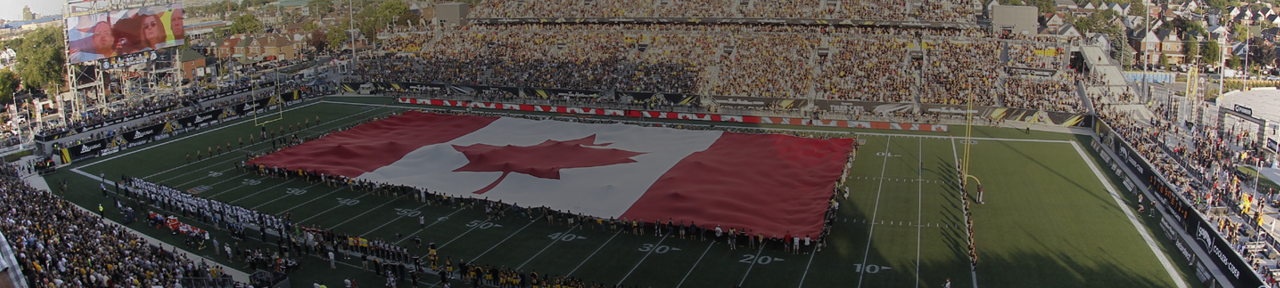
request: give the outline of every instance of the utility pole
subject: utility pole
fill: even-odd
[[[351,32],[351,46],[352,58],[348,64],[348,70],[354,77],[354,72],[356,57],[356,45],[355,41],[356,31],[354,28],[354,21],[353,2],[352,0],[348,0],[349,4],[349,21]]]
[[[1143,83],[1142,88],[1143,102],[1147,102],[1150,101],[1150,96],[1148,84],[1148,71],[1150,55],[1145,51],[1148,50],[1146,42],[1143,42],[1144,57],[1143,62]],[[1147,36],[1151,33],[1149,17],[1151,11],[1150,10],[1149,0],[1144,0],[1142,4],[1144,7],[1144,27],[1146,32],[1144,34],[1142,40],[1145,40]]]

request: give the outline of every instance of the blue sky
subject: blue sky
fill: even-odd
[[[31,6],[32,12],[43,15],[52,15],[56,14],[61,15],[64,1],[56,0],[0,0],[0,19],[12,21],[18,21],[22,20],[22,8],[25,6]]]

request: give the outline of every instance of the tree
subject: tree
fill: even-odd
[[[1195,56],[1200,54],[1200,44],[1196,39],[1192,39],[1185,43],[1184,47],[1186,51],[1184,51],[1184,55],[1187,55],[1187,59],[1193,59]]]
[[[1159,58],[1158,63],[1159,65],[1166,68],[1170,67],[1168,59],[1166,55],[1162,53]]]
[[[1262,67],[1268,65],[1273,65],[1276,58],[1274,47],[1266,43],[1266,40],[1261,38],[1252,38],[1249,42],[1249,62],[1250,66],[1255,66]]]
[[[1217,9],[1224,10],[1230,5],[1229,0],[1208,0],[1207,3],[1210,7]]]
[[[230,33],[235,34],[258,32],[262,31],[264,27],[262,23],[255,17],[249,14],[243,14],[237,17],[229,29]]]
[[[1230,55],[1232,56],[1226,60],[1226,64],[1227,66],[1238,70],[1241,69],[1242,62],[1243,62],[1240,57],[1234,55]]]
[[[1055,4],[1053,0],[1031,0],[1031,3],[1036,6],[1041,14],[1048,13],[1053,13],[1057,10]]]
[[[394,25],[398,26],[409,25],[409,23],[418,23],[420,19],[420,15],[413,13],[407,13],[399,15],[394,21]]]
[[[331,26],[326,34],[327,46],[332,48],[336,50],[341,49],[342,46],[348,39],[347,33],[342,29],[337,27]]]
[[[306,23],[305,23],[303,27],[304,32],[305,31],[311,31],[319,29],[319,27],[316,23],[315,21],[310,21]]]
[[[402,15],[409,12],[409,6],[404,2],[400,0],[392,0],[381,3],[378,7],[379,12],[382,19],[387,20],[393,19],[397,16]]]
[[[8,69],[0,69],[0,106],[4,103],[12,103],[12,98],[17,91],[16,91],[19,84],[19,80],[16,73]]]
[[[317,52],[326,50],[329,45],[328,44],[329,39],[326,34],[324,30],[320,29],[314,29],[311,33],[308,41],[308,45],[312,46]]]
[[[65,72],[64,37],[64,32],[61,27],[44,27],[27,34],[21,44],[14,50],[19,55],[17,63],[14,67],[18,75],[28,87],[43,89],[48,89],[55,85],[64,86],[65,82],[64,76]]]
[[[1000,5],[1017,6],[1023,6],[1025,5],[1023,1],[1021,0],[1001,0],[999,1]]]
[[[307,3],[308,8],[317,18],[321,18],[325,15],[330,13],[334,11],[334,6],[331,0],[312,0]]]
[[[1202,44],[1204,48],[1200,50],[1202,58],[1206,63],[1218,63],[1221,59],[1221,49],[1217,41],[1212,39]]]
[[[1231,37],[1234,42],[1244,42],[1249,36],[1249,30],[1247,26],[1239,24],[1236,24],[1231,26]]]
[[[1142,16],[1146,14],[1147,12],[1147,8],[1144,4],[1139,1],[1138,3],[1132,3],[1130,6],[1129,12],[1129,16]]]

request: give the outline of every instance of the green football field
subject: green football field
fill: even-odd
[[[567,275],[607,286],[621,284],[631,287],[900,287],[941,287],[947,278],[956,287],[1152,287],[1201,286],[1188,265],[1158,227],[1158,218],[1136,213],[1136,196],[1114,189],[1118,179],[1106,169],[1097,174],[1089,166],[1105,167],[1088,145],[1088,136],[975,127],[971,170],[986,187],[985,204],[973,206],[979,261],[975,271],[969,264],[964,216],[954,168],[964,149],[962,141],[949,139],[945,133],[920,132],[888,135],[886,130],[838,130],[856,133],[864,140],[846,184],[851,192],[848,200],[840,198],[839,214],[827,247],[816,253],[789,254],[780,247],[731,247],[706,241],[608,231],[548,224],[544,218],[509,217],[488,221],[481,210],[433,205],[294,180],[263,177],[234,169],[233,163],[245,159],[246,153],[269,150],[271,143],[248,144],[248,136],[261,130],[252,118],[176,137],[67,167],[46,178],[52,187],[65,180],[71,186],[65,197],[86,208],[106,203],[93,176],[104,175],[111,181],[127,175],[185,190],[203,188],[199,196],[279,215],[289,213],[296,224],[326,227],[338,232],[394,241],[414,253],[427,254],[407,239],[415,235],[438,244],[440,257],[555,276]],[[319,117],[323,124],[298,131],[301,138],[339,127],[348,127],[413,107],[399,106],[387,98],[329,98],[331,102],[318,102],[290,108],[280,120],[265,125],[272,130]],[[362,270],[358,258],[340,261],[336,271],[315,255],[301,258],[303,268],[290,275],[294,287],[308,287],[316,280],[337,288],[344,276],[357,280],[363,287],[382,286],[385,280]],[[218,145],[235,145],[243,137],[244,147],[189,163],[185,156]],[[130,227],[181,247],[182,239],[165,231],[134,222]],[[275,251],[275,236],[264,244],[256,231],[248,231],[249,239],[234,245]],[[226,234],[187,217],[180,220],[211,231],[221,243],[232,239]],[[423,275],[419,287],[438,286],[438,277]],[[245,263],[215,259],[230,268],[245,269]],[[118,221],[122,218],[109,206],[107,216]],[[192,251],[213,258],[212,248]],[[417,215],[427,218],[425,229],[418,226]]]

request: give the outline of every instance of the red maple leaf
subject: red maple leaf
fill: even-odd
[[[569,168],[592,167],[635,162],[631,157],[646,153],[628,151],[610,148],[590,148],[607,146],[613,143],[594,144],[596,135],[592,135],[581,139],[564,141],[549,140],[533,146],[496,146],[484,144],[476,144],[468,146],[453,145],[454,149],[463,153],[470,162],[453,172],[504,172],[499,178],[487,186],[472,193],[482,194],[497,186],[511,171],[546,179],[560,179],[560,169]]]

